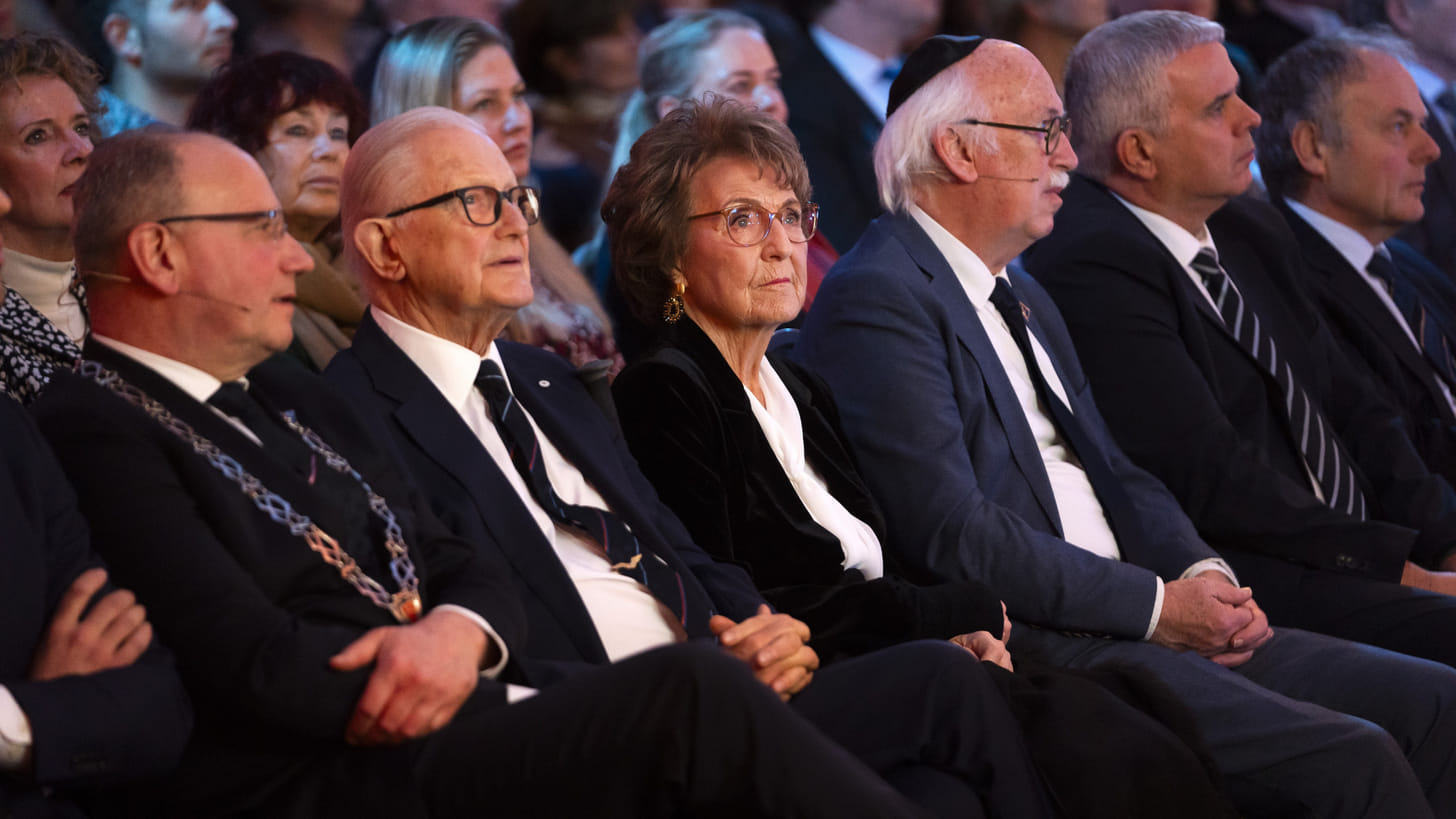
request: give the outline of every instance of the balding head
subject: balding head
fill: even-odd
[[[518,185],[507,159],[479,125],[460,114],[441,108],[415,108],[370,129],[355,145],[346,163],[341,189],[346,262],[365,287],[371,304],[406,322],[467,347],[483,349],[517,310],[532,299],[525,230],[528,224],[518,199],[497,202],[497,197]],[[483,210],[468,214],[466,199]],[[477,188],[459,196],[454,192]]]

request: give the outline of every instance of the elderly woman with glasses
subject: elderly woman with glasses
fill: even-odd
[[[321,370],[338,350],[347,347],[365,309],[356,280],[335,267],[339,246],[340,179],[351,147],[366,127],[364,105],[349,80],[327,62],[292,52],[278,52],[234,61],[222,67],[203,88],[188,117],[188,127],[222,136],[251,154],[262,167],[281,203],[289,234],[299,241],[315,262],[312,270],[298,277],[291,352],[314,369]]]
[[[896,577],[881,551],[884,521],[858,473],[839,427],[835,407],[823,384],[768,347],[777,327],[798,314],[804,297],[806,247],[818,222],[803,161],[787,128],[772,117],[727,100],[684,104],[643,135],[617,174],[603,206],[618,282],[638,317],[658,328],[656,346],[622,372],[612,387],[625,437],[641,468],[699,545],[716,558],[746,568],[769,601],[812,627],[812,645],[826,663],[911,639],[946,638],[966,648],[968,656],[1012,668],[1004,642],[1011,628],[997,594],[974,580],[924,587]],[[1231,816],[1233,811],[1187,743],[1198,743],[1175,704],[1156,683],[1129,671],[1109,671],[1095,683],[1067,672],[1042,671],[1002,676],[1013,707],[1021,716],[1033,752],[1069,817]],[[1136,710],[1107,689],[1139,704]]]

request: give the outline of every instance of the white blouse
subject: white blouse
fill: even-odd
[[[744,387],[754,414],[771,448],[798,496],[813,520],[838,539],[845,555],[844,569],[857,569],[868,579],[883,577],[884,571],[881,544],[870,526],[847,510],[828,490],[826,483],[806,461],[801,418],[794,400],[783,382],[765,358],[760,364],[759,385],[766,402],[761,404],[751,391]]]

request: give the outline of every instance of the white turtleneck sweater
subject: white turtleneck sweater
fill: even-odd
[[[23,297],[38,311],[80,345],[85,335],[86,325],[80,304],[68,289],[74,275],[74,262],[70,260],[57,262],[42,259],[6,248],[3,255],[4,263],[0,267],[0,280]]]

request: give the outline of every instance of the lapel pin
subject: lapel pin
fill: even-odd
[[[550,385],[550,380],[543,379],[538,381],[538,386],[542,388],[548,388]]]

